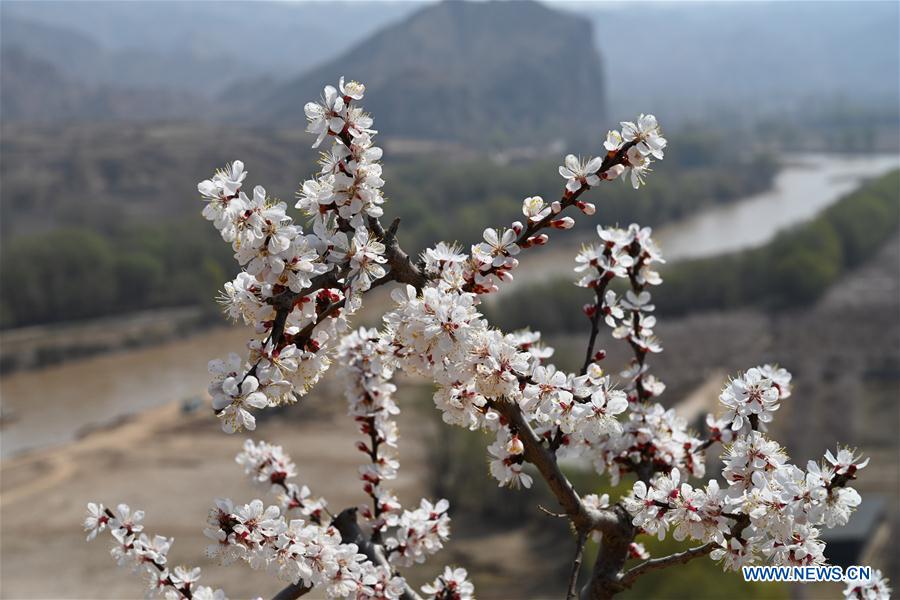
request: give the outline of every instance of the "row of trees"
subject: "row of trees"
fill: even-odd
[[[113,236],[106,236],[84,229],[63,229],[15,240],[5,247],[0,258],[0,277],[8,284],[3,286],[0,308],[0,325],[7,327],[88,318],[151,308],[201,304],[212,306],[211,297],[230,268],[230,254],[215,234],[205,231],[198,233],[195,226],[181,223],[166,225],[125,228]]]

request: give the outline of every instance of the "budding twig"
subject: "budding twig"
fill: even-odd
[[[715,543],[711,542],[700,546],[664,557],[648,560],[626,571],[619,581],[624,588],[630,588],[638,578],[643,575],[654,570],[662,569],[673,565],[686,563],[696,558],[707,555],[716,547]]]
[[[576,551],[570,576],[566,600],[575,600],[577,593],[577,582],[582,562],[583,552],[587,535],[584,531],[578,533],[576,544]]]

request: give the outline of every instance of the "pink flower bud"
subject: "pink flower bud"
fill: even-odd
[[[547,243],[549,239],[547,235],[543,233],[529,238],[529,243],[536,245],[543,245]]]
[[[561,219],[551,221],[550,225],[556,229],[566,230],[572,228],[574,225],[574,220],[570,217],[564,217]]]
[[[576,206],[586,215],[590,216],[595,214],[596,210],[595,205],[592,203],[577,201]]]
[[[513,221],[511,228],[515,231],[517,235],[520,234],[523,229],[523,225],[520,221],[515,221],[514,223]]]
[[[553,214],[558,214],[562,209],[561,203],[558,201],[554,201],[551,205],[551,209]]]
[[[617,178],[624,172],[625,168],[623,165],[619,164],[611,167],[606,171],[601,174],[601,179],[608,180],[612,180]]]
[[[597,306],[593,304],[585,304],[582,309],[585,315],[591,318],[596,314],[597,310]]]
[[[524,453],[524,445],[516,434],[510,440],[507,445],[506,449],[509,454],[514,455],[519,455]]]

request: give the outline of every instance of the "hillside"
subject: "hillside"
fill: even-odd
[[[638,7],[626,2],[588,2],[567,4],[568,10],[590,19],[595,28],[598,46],[603,56],[619,58],[607,63],[610,108],[614,119],[625,117],[647,105],[665,123],[710,119],[713,114],[738,123],[748,123],[764,116],[801,119],[806,126],[817,117],[850,118],[862,111],[884,119],[884,126],[896,137],[900,56],[897,51],[900,2],[827,2],[643,2]],[[853,52],[847,52],[846,40],[853,40]],[[632,47],[639,56],[629,56]]]
[[[0,115],[5,122],[16,121],[47,123],[75,120],[83,121],[112,120],[152,120],[184,117],[202,101],[188,93],[165,90],[144,90],[114,86],[85,84],[62,71],[49,61],[27,54],[18,46],[4,45],[0,58]]]
[[[418,6],[410,2],[277,2],[256,1],[210,2],[202,0],[182,0],[178,2],[111,2],[107,0],[78,0],[77,9],[67,0],[3,0],[0,5],[3,44],[15,44],[36,56],[77,74],[80,80],[92,83],[135,85],[188,90],[192,92],[217,94],[235,82],[267,75],[285,81],[345,51],[387,23],[409,14]],[[340,36],[334,35],[335,23],[352,21],[353,27],[341,27]],[[73,51],[90,50],[73,57]],[[198,109],[195,114],[204,114],[206,109]]]
[[[533,2],[444,2],[423,8],[405,20],[385,28],[342,55],[285,84],[267,92],[246,117],[278,125],[300,124],[304,118],[301,108],[309,99],[319,96],[324,83],[334,82],[339,74],[367,83],[367,108],[378,116],[378,129],[386,136],[460,141],[483,145],[516,142],[545,143],[553,139],[577,137],[586,126],[597,129],[605,114],[605,93],[601,63],[596,51],[589,21]]]

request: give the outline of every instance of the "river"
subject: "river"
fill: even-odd
[[[661,226],[654,236],[669,260],[709,256],[763,245],[774,237],[778,231],[808,220],[843,196],[857,188],[864,180],[884,173],[900,166],[900,155],[879,155],[872,157],[811,154],[794,160],[776,176],[772,189],[737,202],[708,210],[684,220]]]
[[[206,362],[231,350],[241,352],[246,333],[237,329],[217,329],[154,347],[131,350],[71,362],[38,370],[14,373],[0,379],[0,394],[6,419],[0,438],[0,456],[6,457],[25,450],[68,442],[88,428],[115,422],[124,416],[172,401],[204,396],[207,379]],[[900,159],[897,155],[860,157],[809,154],[796,157],[776,176],[772,190],[725,206],[715,207],[693,217],[661,227],[655,235],[668,259],[707,256],[763,244],[784,228],[807,220],[864,181],[900,166]],[[570,272],[578,242],[561,243],[565,234],[556,233],[550,246],[525,252],[513,286],[553,274]]]
[[[867,179],[881,175],[900,166],[900,154],[880,154],[872,156],[823,154],[803,154],[792,158],[776,175],[771,189],[728,204],[715,206],[682,220],[669,223],[655,229],[653,235],[667,260],[705,257],[760,246],[772,239],[781,230],[809,220],[822,210],[858,187]],[[574,265],[574,257],[584,239],[562,242],[563,234],[551,234],[551,242],[547,247],[521,254],[520,266],[514,273],[515,281],[503,287],[505,291],[525,283],[532,283],[546,279],[551,274],[559,275],[569,272]],[[602,215],[602,195],[597,199],[598,215]]]

